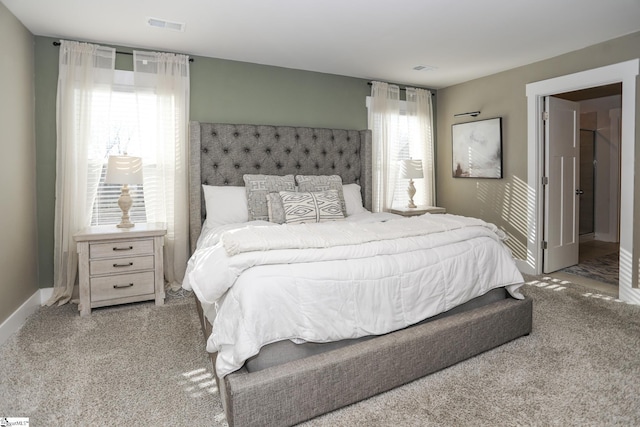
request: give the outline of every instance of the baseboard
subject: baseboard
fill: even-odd
[[[30,315],[34,313],[41,307],[42,303],[48,300],[53,293],[53,288],[44,288],[37,291],[0,325],[0,345],[3,345],[6,340],[14,333],[20,329]]]
[[[591,241],[596,240],[595,235],[594,233],[588,233],[586,234],[581,234],[579,237],[579,242],[582,243]]]
[[[523,274],[534,275],[536,274],[535,270],[531,264],[530,264],[526,261],[518,259],[514,259],[516,266],[521,273]]]

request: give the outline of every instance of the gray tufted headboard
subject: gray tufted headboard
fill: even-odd
[[[361,186],[364,206],[371,211],[372,203],[372,161],[371,132],[367,129],[362,131],[299,127],[235,124],[223,124],[190,122],[189,190],[190,196],[190,231],[191,249],[193,253],[205,214],[205,205],[202,196],[201,184],[217,186],[227,185],[244,186],[243,174],[298,175],[341,175],[344,184],[357,183]]]

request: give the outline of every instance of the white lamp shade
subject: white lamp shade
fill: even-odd
[[[129,185],[138,184],[143,184],[142,165],[142,157],[126,156],[109,156],[107,170],[105,178],[105,183],[110,184],[125,184]]]
[[[400,170],[400,177],[403,179],[419,179],[423,178],[423,174],[422,161],[420,160],[407,159],[401,161]]]

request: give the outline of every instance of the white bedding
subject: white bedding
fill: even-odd
[[[221,378],[238,369],[264,345],[284,339],[325,342],[387,333],[408,326],[445,311],[498,287],[505,286],[514,297],[522,298],[517,290],[523,281],[507,248],[501,241],[502,235],[494,226],[479,220],[451,215],[429,215],[407,218],[386,214],[361,214],[348,217],[348,221],[308,225],[279,225],[261,221],[203,229],[196,251],[190,260],[183,286],[195,292],[213,326],[213,332],[207,341],[207,352],[217,352],[216,371]],[[260,241],[261,229],[268,237],[274,230],[287,231],[285,241],[296,241],[295,230],[309,232],[309,227],[339,235],[341,230],[360,236],[351,244],[343,238],[333,239],[330,234],[319,246],[289,249],[287,243],[279,243],[271,250],[250,250],[266,249]],[[395,230],[411,230],[405,238],[389,233],[380,240],[374,239],[361,243],[364,228],[352,223],[369,224],[382,220]],[[229,256],[222,242],[232,234],[231,230],[251,227],[238,241],[246,245],[237,255]],[[369,229],[380,229],[377,224]]]

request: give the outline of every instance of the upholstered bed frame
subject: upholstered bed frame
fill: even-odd
[[[245,367],[221,379],[216,376],[224,410],[230,426],[245,426],[292,425],[391,389],[454,364],[529,333],[532,326],[532,303],[530,299],[515,300],[503,291],[502,295],[479,303],[472,301],[430,321],[385,335],[250,373]],[[190,129],[190,238],[193,252],[205,215],[201,184],[243,186],[243,174],[266,174],[341,175],[344,184],[357,183],[361,186],[364,206],[371,209],[372,170],[371,135],[368,131],[272,126],[219,124],[191,122]],[[205,338],[209,336],[211,327],[198,303]],[[211,357],[215,369],[215,353]]]

